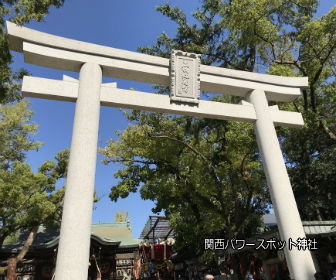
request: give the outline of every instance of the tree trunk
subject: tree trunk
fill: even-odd
[[[0,248],[2,248],[4,241],[7,236],[2,235],[0,238]]]
[[[19,254],[15,257],[8,260],[8,264],[7,275],[6,279],[9,280],[15,280],[16,278],[16,271],[17,263],[21,262],[23,258],[24,258],[33,242],[36,236],[39,226],[34,226],[36,227],[33,227],[26,240]]]
[[[15,280],[16,276],[16,269],[17,261],[16,257],[13,257],[8,260],[7,273],[7,275],[6,280]]]

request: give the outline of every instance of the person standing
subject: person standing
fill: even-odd
[[[141,260],[140,256],[136,255],[134,259],[133,275],[134,275],[135,280],[138,280],[140,278],[141,268]]]

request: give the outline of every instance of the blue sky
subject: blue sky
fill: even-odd
[[[156,6],[167,2],[177,5],[185,11],[190,19],[192,13],[199,4],[197,0],[175,0],[171,1],[153,0],[101,0],[97,1],[81,0],[67,0],[61,9],[51,9],[50,14],[46,16],[45,21],[40,23],[33,22],[26,26],[37,30],[78,40],[134,51],[140,46],[152,45],[163,30],[169,35],[175,34],[176,28],[175,24],[155,10]],[[75,103],[43,100],[29,98],[32,108],[35,112],[33,119],[39,126],[39,133],[35,136],[36,140],[44,142],[43,146],[36,152],[29,152],[28,161],[35,169],[46,160],[52,159],[57,152],[70,146]],[[122,210],[129,211],[129,216],[133,230],[134,236],[138,237],[154,205],[152,201],[142,201],[138,194],[132,194],[128,198],[119,200],[117,203],[111,202],[108,196],[111,187],[115,181],[113,175],[118,168],[118,164],[105,166],[100,161],[102,156],[98,155],[96,178],[95,185],[100,201],[96,205],[93,215],[93,222],[110,222],[114,220],[115,212]],[[125,129],[128,124],[120,111],[115,108],[101,107],[99,142],[100,147],[104,146],[108,139],[116,137],[114,131]],[[24,63],[22,54],[14,53],[14,68],[25,67],[33,76],[57,79],[62,79],[63,73],[78,79],[78,73],[71,73],[30,65]],[[104,82],[110,82],[117,81],[118,87],[150,91],[150,86],[140,83],[104,78]],[[318,15],[326,13],[332,6],[336,4],[336,0],[322,0]]]

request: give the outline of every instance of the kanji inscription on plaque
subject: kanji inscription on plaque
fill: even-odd
[[[171,92],[170,96],[172,101],[197,104],[199,103],[200,91],[200,60],[199,55],[192,53],[188,53],[176,50],[174,50],[171,55],[170,65],[171,87]]]

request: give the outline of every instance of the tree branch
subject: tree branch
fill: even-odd
[[[209,162],[209,159],[208,159],[200,152],[193,147],[188,143],[182,140],[177,139],[173,137],[165,135],[150,135],[148,136],[152,138],[167,139],[178,142],[182,144],[192,151],[204,160],[204,161]]]
[[[329,136],[329,138],[335,141],[336,141],[336,136],[328,127],[325,121],[321,120],[320,119],[320,123],[322,127],[323,128],[325,133]]]
[[[39,226],[34,226],[28,236],[25,242],[23,247],[18,255],[17,255],[16,259],[19,263],[24,258],[33,242],[37,234],[37,233]]]

